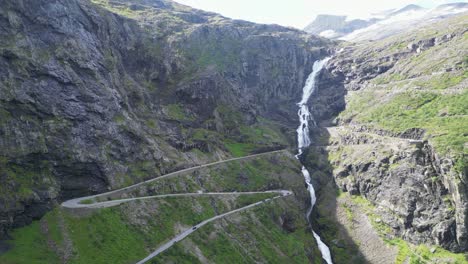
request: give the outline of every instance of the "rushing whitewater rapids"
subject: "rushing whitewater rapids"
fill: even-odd
[[[297,130],[298,142],[298,153],[295,158],[299,158],[302,153],[302,150],[310,145],[309,130],[309,121],[312,121],[313,125],[316,125],[315,121],[309,111],[307,104],[310,97],[314,92],[316,86],[315,81],[318,74],[330,58],[325,58],[314,63],[312,72],[309,76],[303,89],[302,100],[298,104],[299,108],[298,114],[300,121],[300,125]],[[316,202],[316,197],[314,188],[311,182],[309,171],[303,166],[302,168],[302,172],[310,194],[311,200],[311,205],[306,215],[308,222],[311,213]],[[319,235],[313,231],[313,234],[323,258],[328,264],[332,264],[331,254],[329,248],[322,241]]]

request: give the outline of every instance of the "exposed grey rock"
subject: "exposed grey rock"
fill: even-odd
[[[358,194],[364,196],[376,206],[381,217],[380,221],[392,227],[394,233],[416,244],[427,243],[434,243],[453,250],[459,250],[460,246],[458,242],[455,217],[456,213],[453,209],[456,203],[450,197],[448,188],[443,179],[452,177],[436,170],[438,161],[428,143],[414,145],[407,143],[399,143],[397,150],[384,141],[373,146],[373,155],[370,159],[361,148],[343,145],[338,145],[338,149],[344,150],[333,165],[335,169],[334,173],[336,182],[340,188],[352,194]]]
[[[334,31],[333,35],[327,37],[333,38],[337,38],[350,33],[358,29],[364,28],[378,21],[377,19],[364,20],[360,19],[355,19],[348,21],[346,16],[324,15],[317,15],[314,21],[308,25],[304,29],[305,31],[314,34],[319,34],[325,31]]]
[[[356,195],[362,195],[374,205],[381,221],[393,231],[388,236],[396,235],[417,244],[423,243],[439,245],[454,252],[463,252],[467,250],[468,205],[467,172],[455,169],[456,164],[461,167],[466,166],[466,161],[454,155],[436,153],[432,146],[434,134],[418,125],[404,131],[397,132],[381,129],[383,121],[373,122],[372,117],[359,114],[360,109],[359,105],[346,106],[353,109],[335,119],[339,112],[340,107],[333,107],[334,103],[344,108],[344,99],[339,97],[329,97],[325,94],[348,94],[348,99],[354,103],[359,102],[355,97],[372,95],[381,97],[382,104],[390,103],[393,96],[419,89],[432,92],[431,87],[412,87],[403,83],[415,80],[437,80],[437,73],[429,71],[424,73],[406,65],[422,56],[414,53],[419,49],[431,62],[445,61],[444,52],[455,50],[459,52],[464,43],[463,38],[467,30],[458,24],[465,16],[451,19],[456,23],[448,30],[440,30],[447,25],[442,23],[435,25],[437,33],[431,34],[422,30],[373,43],[350,44],[337,53],[329,62],[322,76],[326,76],[312,100],[314,115],[320,125],[326,127],[338,125],[323,132],[324,128],[316,128],[311,132],[314,148],[307,158],[310,172],[321,171],[315,174],[311,173],[320,198],[321,185],[330,184],[326,174],[332,167],[335,182],[341,190]],[[460,62],[445,66],[444,72],[453,69],[459,77],[464,69]],[[327,166],[323,156],[328,157],[332,163]],[[422,69],[431,67],[421,62]],[[325,116],[320,112],[329,112]],[[321,103],[329,99],[329,103]]]
[[[0,233],[3,238],[8,228],[24,225],[39,218],[59,200],[115,188],[182,168],[229,155],[221,139],[215,137],[194,138],[195,129],[204,129],[230,137],[238,136],[240,127],[254,124],[259,117],[295,124],[291,119],[296,117],[293,101],[300,97],[300,89],[310,71],[315,60],[327,55],[331,42],[291,29],[228,19],[216,14],[193,9],[165,0],[111,1],[114,10],[124,9],[133,12],[127,17],[116,14],[86,0],[60,1],[32,0],[10,1],[1,1],[0,16],[0,179],[3,188],[0,197]],[[232,130],[229,125],[229,115],[216,114],[220,107],[228,108],[240,118]],[[274,149],[285,145],[274,143],[261,146],[265,149]],[[193,149],[201,150],[194,155]]]

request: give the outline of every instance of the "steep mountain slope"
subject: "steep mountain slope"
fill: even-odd
[[[468,3],[460,3],[442,4],[434,8],[428,9],[415,5],[409,5],[397,10],[391,10],[372,15],[370,18],[354,19],[349,19],[345,16],[321,15],[317,16],[315,20],[304,29],[305,31],[325,37],[335,39],[341,39],[349,41],[354,41],[379,40],[417,27],[426,25],[432,22],[439,21],[448,17],[468,11]]]
[[[403,8],[403,9],[393,13],[376,23],[353,32],[344,36],[340,39],[351,41],[376,40],[395,35],[413,28],[423,26],[433,22],[439,21],[451,16],[468,12],[468,3],[455,3],[453,4],[449,4],[441,5],[435,8],[427,9],[409,6],[411,8]]]
[[[27,227],[17,229],[12,232],[13,240],[8,243],[10,247],[6,253],[0,254],[0,263],[41,263],[45,260],[49,263],[135,263],[145,257],[153,250],[180,232],[193,226],[210,217],[271,197],[271,194],[243,195],[239,192],[267,190],[285,188],[293,191],[295,195],[273,200],[253,208],[216,221],[201,228],[162,254],[153,259],[150,263],[250,263],[254,262],[283,263],[288,260],[292,260],[296,263],[321,263],[321,258],[304,216],[308,203],[305,202],[307,195],[297,161],[290,153],[282,152],[261,157],[237,161],[199,169],[155,182],[128,193],[124,192],[114,199],[152,194],[211,192],[231,192],[238,189],[238,194],[150,199],[125,203],[115,207],[91,210],[57,208],[38,221]]]
[[[7,229],[28,224],[33,219],[38,219],[59,200],[120,187],[178,169],[231,156],[285,147],[292,142],[293,137],[285,136],[293,132],[288,123],[295,119],[294,99],[300,97],[300,89],[315,60],[326,55],[332,43],[294,30],[233,20],[164,0],[114,1],[67,1],[24,0],[20,1],[2,1],[0,12],[0,136],[0,233],[3,238]]]
[[[346,16],[324,15],[317,15],[313,22],[308,25],[304,28],[304,31],[314,34],[329,38],[338,38],[344,35],[349,34],[356,30],[364,28],[375,23],[378,19],[374,18],[369,20],[359,19],[348,20]]]
[[[330,92],[325,84],[333,79],[342,81],[346,90],[346,108],[334,120],[322,118],[320,127],[313,133],[318,146],[310,149],[308,161],[311,170],[316,171],[315,178],[323,193],[317,216],[324,219],[331,218],[336,220],[332,223],[323,223],[320,229],[339,238],[341,230],[352,230],[354,239],[367,236],[356,232],[355,225],[365,226],[364,220],[370,222],[389,246],[396,245],[401,249],[396,262],[431,260],[435,263],[463,263],[467,261],[464,257],[451,255],[437,246],[456,252],[466,252],[468,248],[467,151],[468,59],[468,16],[463,15],[432,24],[418,30],[371,43],[344,44],[343,51],[335,56],[327,66],[328,72],[324,72],[317,96]],[[366,257],[376,258],[371,251],[376,240],[361,241],[359,249]],[[342,192],[364,197],[365,201],[341,195],[335,201],[329,190],[334,188],[333,180]],[[354,215],[368,212],[368,221]],[[429,245],[417,247],[406,244],[401,238],[416,245]],[[326,173],[333,175],[335,179],[330,179]],[[330,229],[338,224],[338,230]],[[429,252],[429,247],[433,247],[433,252]]]
[[[252,209],[215,221],[195,232],[151,261],[155,263],[323,263],[310,227],[304,216],[310,203],[297,160],[288,151],[204,167],[198,165],[229,158],[294,146],[297,123],[297,106],[303,85],[315,61],[331,55],[340,48],[320,74],[309,107],[318,127],[311,127],[312,144],[300,161],[309,169],[319,202],[311,217],[313,227],[330,248],[334,263],[467,263],[466,255],[452,253],[468,251],[467,123],[468,16],[462,15],[407,33],[377,41],[340,44],[291,29],[228,19],[216,14],[192,9],[167,0],[76,0],[70,1],[23,0],[1,2],[0,16],[0,263],[132,263],[140,260],[176,235],[211,217],[260,201],[264,203]],[[119,188],[188,167],[195,169],[142,185],[136,190],[125,190],[108,199],[179,193],[230,192],[219,196],[169,197],[132,201],[101,210],[67,209],[57,206],[63,200]],[[265,191],[278,189],[291,190],[293,195],[270,201],[271,193],[241,194],[246,191]],[[419,8],[410,7],[394,15],[412,12]],[[331,18],[330,25],[338,25],[342,19]]]

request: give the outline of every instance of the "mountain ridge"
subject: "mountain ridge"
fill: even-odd
[[[433,8],[425,8],[417,5],[411,4],[396,10],[390,10],[382,12],[366,19],[354,19],[348,20],[347,16],[322,15],[318,15],[316,19],[304,28],[305,31],[314,34],[333,39],[340,39],[350,41],[378,40],[411,29],[414,25],[418,23],[422,26],[429,21],[433,22],[459,13],[468,11],[468,3],[462,2],[454,3],[443,4]],[[327,24],[327,20],[336,21],[332,24]],[[391,23],[395,24],[393,28],[388,28]]]
[[[0,262],[8,264],[76,263],[135,263],[185,230],[192,230],[205,220],[253,204],[259,205],[202,226],[153,260],[159,263],[323,263],[312,230],[316,231],[329,249],[334,263],[398,263],[443,262],[466,263],[468,202],[466,147],[467,34],[466,15],[461,14],[377,41],[350,42],[330,40],[278,25],[265,25],[231,19],[164,0],[72,0],[8,0],[0,4],[0,198]],[[296,130],[299,123],[297,103],[314,62],[332,57],[321,71],[315,73],[317,85],[307,105],[313,122],[309,124],[311,144],[297,161]],[[58,206],[63,200],[119,190],[97,200],[83,199],[80,208],[65,208]],[[309,171],[317,202],[309,220],[304,217],[313,200],[301,174],[301,163]],[[269,191],[290,190],[295,194],[269,202]],[[94,201],[113,206],[113,198],[129,202],[110,208],[90,210]],[[225,193],[214,197],[197,194]]]
[[[137,6],[134,1],[51,1],[7,1],[2,3],[1,24],[6,30],[1,32],[0,49],[2,69],[0,85],[2,146],[0,151],[3,180],[3,208],[1,228],[3,235],[9,226],[22,226],[40,217],[53,206],[54,202],[78,195],[105,191],[183,167],[233,155],[278,148],[289,144],[283,132],[290,117],[295,115],[292,102],[283,109],[276,108],[278,102],[300,96],[296,87],[301,86],[316,58],[327,54],[332,42],[279,26],[269,26],[227,19],[204,11],[194,11],[168,1],[142,1],[137,3],[155,4],[162,8]],[[163,8],[170,5],[181,12]],[[277,76],[279,72],[291,72],[287,75]]]

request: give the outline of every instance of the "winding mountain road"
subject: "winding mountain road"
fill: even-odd
[[[175,197],[194,196],[205,196],[228,195],[244,195],[255,194],[276,193],[280,193],[284,196],[289,195],[290,191],[284,190],[269,190],[267,191],[262,191],[240,192],[217,192],[195,193],[186,193],[168,194],[149,196],[138,197],[122,199],[110,200],[111,201],[98,202],[87,204],[80,203],[80,199],[75,199],[64,202],[62,206],[66,208],[103,208],[115,206],[119,205],[123,203],[132,201],[141,200],[161,198]]]
[[[82,197],[69,200],[62,203],[62,207],[69,208],[91,208],[98,204],[102,204],[106,205],[106,202],[99,203],[85,204],[82,202],[98,198],[103,197],[120,192],[130,191],[146,184],[154,182],[163,179],[176,176],[180,174],[192,171],[198,169],[212,166],[224,163],[241,160],[253,158],[261,156],[279,153],[288,151],[286,149],[280,150],[272,151],[240,157],[224,160],[214,162],[202,165],[200,165],[188,168],[173,172],[148,180],[129,186],[111,191],[99,194]],[[120,204],[125,201],[116,204],[117,201],[118,200],[109,201],[108,205],[113,203],[116,203],[111,206]],[[136,198],[130,198],[130,200],[122,199],[127,201],[136,200]],[[103,206],[108,208],[109,206]]]
[[[151,259],[155,257],[171,247],[177,242],[183,239],[203,226],[211,222],[229,215],[251,208],[272,200],[283,197],[293,194],[291,191],[282,190],[278,191],[274,191],[258,192],[263,193],[280,192],[282,194],[277,196],[260,201],[228,212],[218,215],[203,221],[196,225],[191,228],[187,229],[170,240],[162,245],[149,255],[145,258],[136,264],[141,264],[145,263]],[[236,194],[242,194],[241,192]]]
[[[141,264],[146,262],[173,246],[177,242],[183,239],[201,227],[211,222],[224,217],[262,204],[279,198],[288,196],[293,194],[291,191],[285,190],[253,191],[249,192],[210,192],[166,194],[150,196],[137,197],[111,200],[107,201],[99,202],[94,199],[100,198],[115,194],[132,190],[145,184],[166,178],[175,176],[201,168],[207,167],[223,163],[257,157],[277,153],[284,152],[287,150],[278,150],[241,157],[229,159],[192,167],[170,173],[123,188],[99,194],[77,198],[65,201],[61,205],[62,207],[71,209],[86,208],[105,208],[119,205],[123,203],[132,201],[150,199],[165,198],[169,197],[198,196],[234,195],[247,195],[254,194],[277,193],[278,195],[243,207],[232,210],[205,220],[177,235],[167,242],[158,248],[145,258],[136,264]]]

